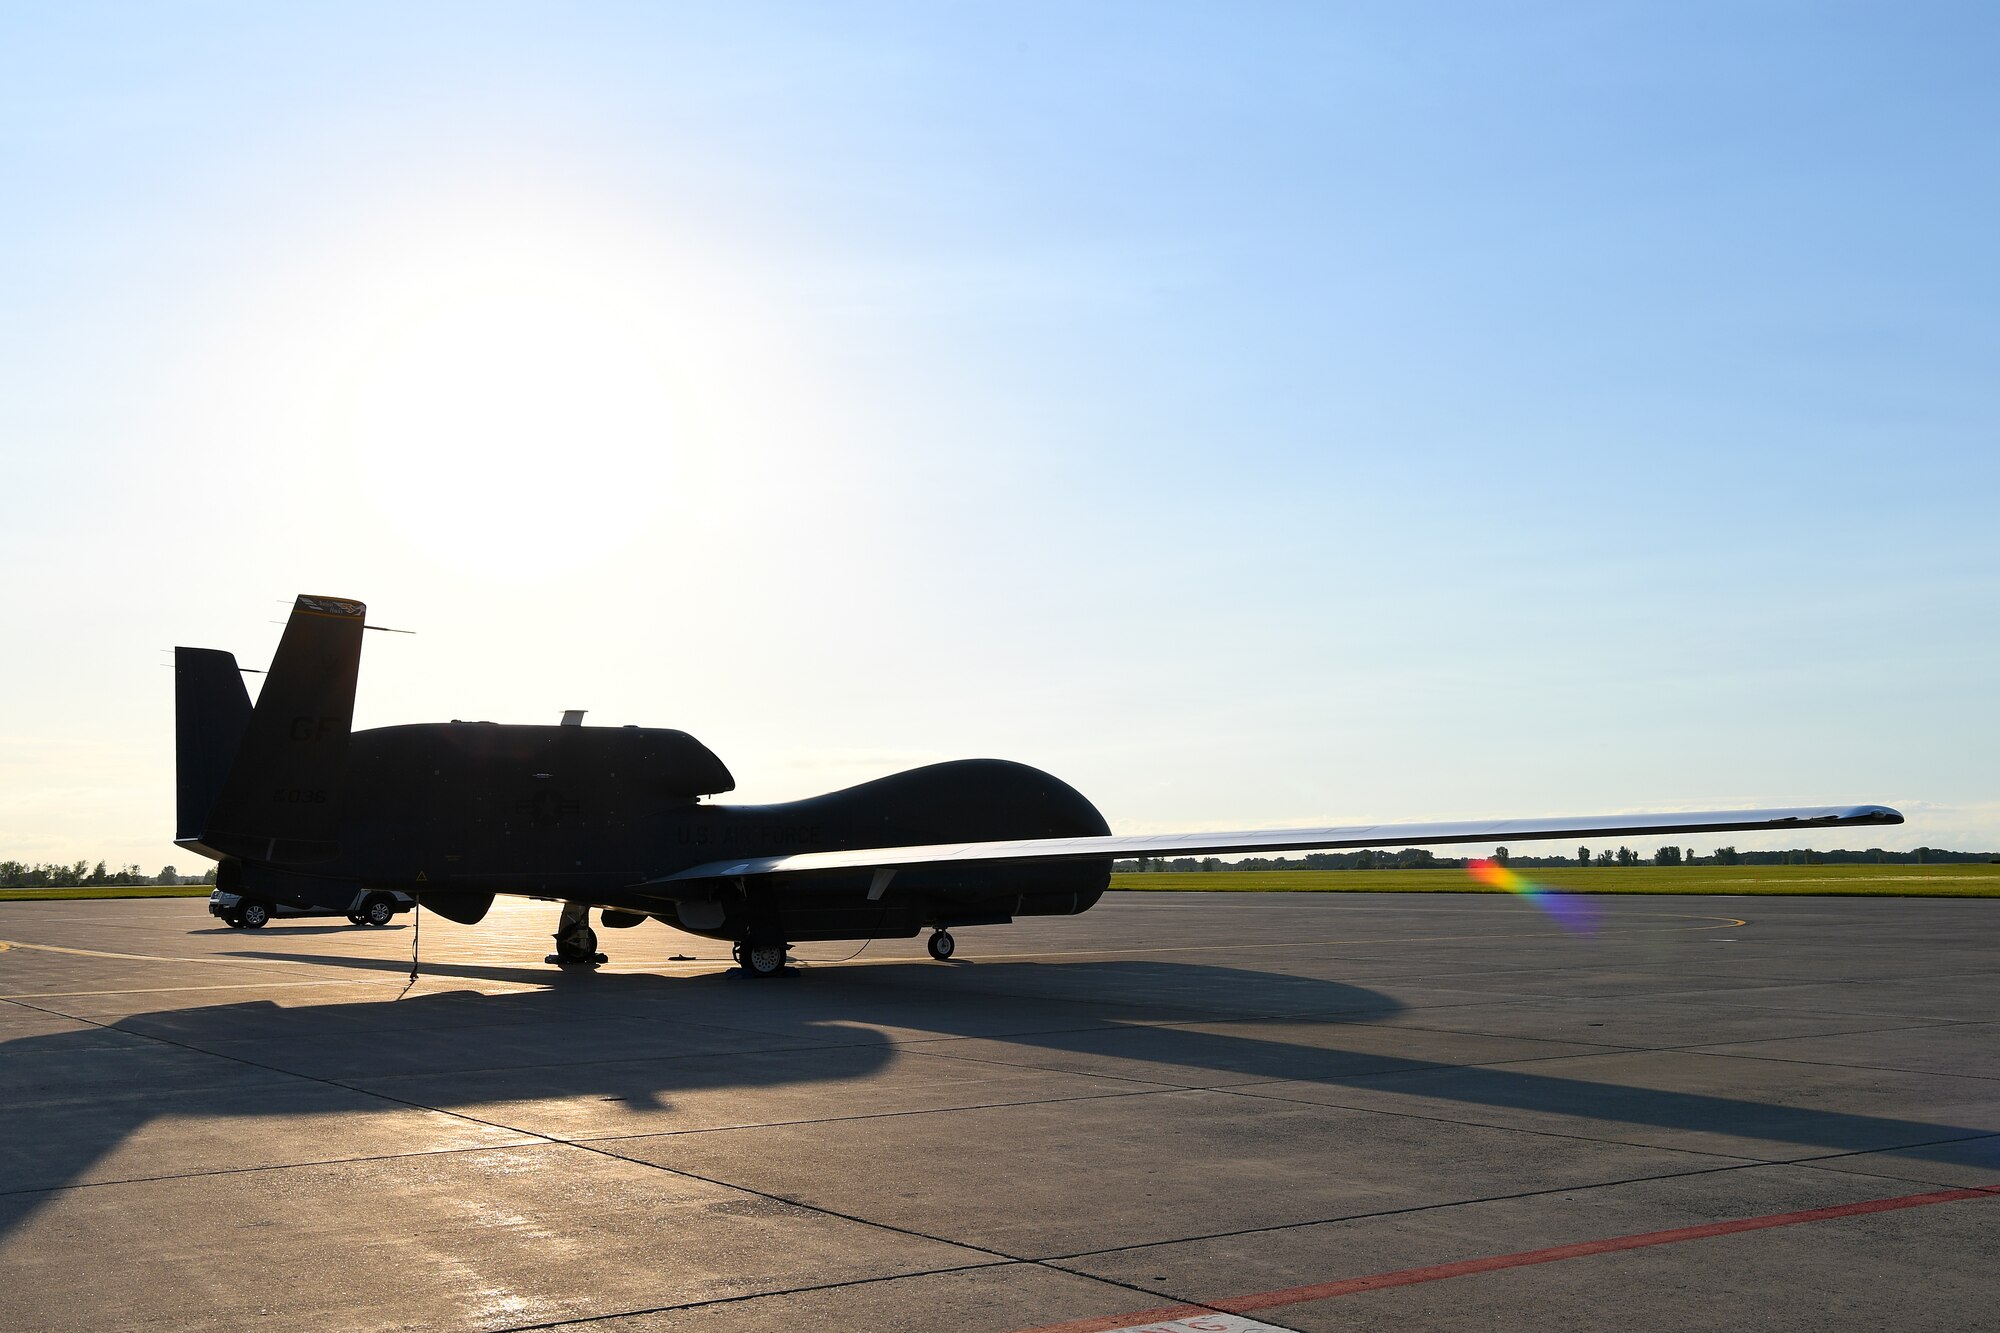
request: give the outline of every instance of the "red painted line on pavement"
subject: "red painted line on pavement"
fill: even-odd
[[[1481,1273],[1753,1231],[1968,1200],[2000,1198],[2000,1185],[1944,1190],[1604,1239],[1262,1292],[1198,1305],[1182,1304],[1035,1327],[1020,1333],[1098,1333],[1218,1312],[1241,1314],[1282,1306]]]

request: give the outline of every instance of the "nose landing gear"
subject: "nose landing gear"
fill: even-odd
[[[927,941],[927,948],[932,958],[940,962],[949,961],[955,950],[955,940],[948,930],[939,927]]]
[[[740,941],[732,945],[732,957],[741,969],[751,977],[766,978],[787,974],[788,946],[784,943],[752,943]]]
[[[767,944],[746,944],[739,948],[739,960],[746,971],[754,977],[763,978],[778,976],[785,971],[787,948],[783,943]]]
[[[608,961],[606,955],[597,951],[597,936],[589,921],[589,904],[571,902],[565,904],[554,938],[558,952],[547,955],[545,962],[569,969],[593,969]]]

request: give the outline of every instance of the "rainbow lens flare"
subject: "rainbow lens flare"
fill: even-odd
[[[1504,890],[1527,899],[1567,930],[1586,933],[1595,923],[1595,908],[1588,899],[1557,893],[1492,860],[1483,858],[1469,860],[1466,867],[1471,876],[1483,885]]]

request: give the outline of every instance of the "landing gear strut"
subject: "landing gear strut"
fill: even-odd
[[[789,948],[775,898],[768,885],[748,885],[737,881],[743,893],[746,938],[735,945],[733,955],[745,973],[754,978],[766,979],[787,974],[786,962]]]
[[[948,930],[939,927],[927,941],[927,947],[931,957],[940,962],[947,961],[951,958],[955,950],[955,940]]]
[[[589,904],[571,902],[565,903],[554,938],[558,951],[546,956],[546,962],[566,968],[591,969],[607,962],[606,956],[597,951],[597,936],[589,921]]]

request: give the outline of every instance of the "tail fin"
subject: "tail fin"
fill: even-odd
[[[176,717],[176,842],[195,851],[208,817],[227,778],[253,711],[234,656],[219,650],[178,647],[174,649]]]
[[[365,605],[347,599],[299,596],[229,769],[203,826],[201,842],[217,852],[264,862],[306,862],[330,859],[336,853],[341,791],[357,681]]]

